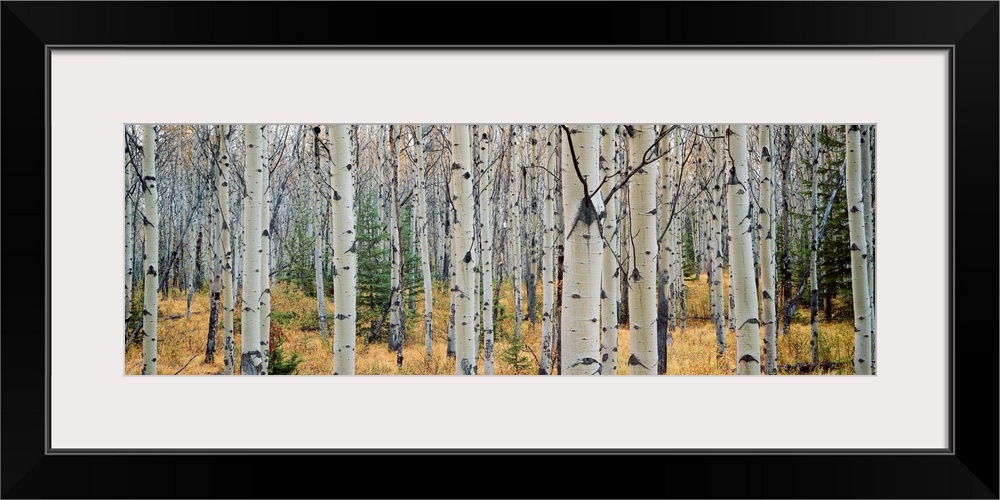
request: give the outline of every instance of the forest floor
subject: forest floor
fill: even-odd
[[[209,375],[223,373],[221,310],[214,363],[204,363],[209,315],[209,294],[204,290],[194,293],[189,320],[186,316],[187,295],[172,289],[170,297],[159,301],[157,374]],[[365,341],[369,330],[359,325],[356,358],[356,374],[411,374],[424,375],[453,374],[455,360],[446,356],[449,309],[449,297],[445,284],[437,284],[434,290],[434,318],[433,357],[425,361],[422,314],[423,293],[417,294],[414,300],[416,311],[407,312],[403,367],[397,368],[395,351],[389,351],[384,340],[370,344]],[[721,358],[716,357],[715,327],[711,322],[707,283],[703,273],[699,278],[686,280],[687,319],[685,330],[675,330],[668,353],[667,375],[712,375],[735,374],[735,333],[727,329],[727,354]],[[325,375],[332,373],[332,326],[327,339],[321,338],[316,317],[317,299],[281,282],[272,287],[272,337],[279,332],[285,338],[282,349],[287,360],[294,353],[303,358],[295,373]],[[523,347],[512,346],[513,328],[511,283],[505,280],[500,289],[500,314],[495,327],[495,374],[537,374],[541,340],[542,294],[539,286],[536,322],[522,321]],[[831,363],[831,367],[811,372],[818,374],[851,374],[854,338],[852,321],[821,322],[819,328],[819,360]],[[810,328],[807,308],[805,314],[797,314],[787,335],[779,335],[777,357],[779,367],[810,362]],[[624,325],[619,331],[618,374],[628,374],[629,330]],[[125,351],[126,374],[139,374],[141,362],[141,342],[133,342]],[[240,307],[237,303],[234,325],[237,365],[241,350]],[[335,310],[332,300],[327,300],[326,312],[331,319]],[[480,341],[479,373],[482,373],[482,345]]]

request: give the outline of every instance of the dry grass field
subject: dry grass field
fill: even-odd
[[[368,344],[363,340],[368,330],[359,327],[356,357],[356,373],[360,375],[448,375],[454,373],[454,359],[446,356],[448,316],[448,294],[445,286],[436,286],[434,294],[434,324],[433,357],[425,361],[422,317],[423,299],[421,293],[415,299],[416,311],[407,315],[403,368],[396,368],[396,353],[388,350],[384,342]],[[209,307],[208,292],[195,293],[189,319],[185,318],[186,297],[173,290],[169,299],[161,298],[159,308],[158,374],[206,375],[222,374],[222,330],[218,332],[215,363],[204,363]],[[674,332],[672,346],[668,352],[668,375],[718,375],[735,374],[735,339],[732,331],[727,334],[728,355],[717,360],[714,328],[709,319],[708,287],[703,273],[699,280],[686,281],[688,318],[685,330]],[[272,286],[272,335],[279,328],[285,339],[283,348],[287,357],[294,353],[304,358],[296,373],[304,375],[327,375],[332,373],[332,332],[327,340],[322,339],[315,320],[316,299],[283,283]],[[541,329],[541,294],[539,290],[539,314],[535,325],[525,320],[521,325],[525,345],[521,350],[511,349],[513,321],[509,313],[502,313],[496,324],[496,375],[537,374]],[[853,328],[850,322],[820,323],[819,360],[833,362],[835,367],[813,373],[852,374]],[[782,366],[810,362],[808,311],[800,308],[788,334],[778,339],[778,364]],[[141,344],[133,343],[125,352],[126,374],[139,374],[141,361]],[[506,311],[513,311],[513,299],[508,280],[500,290],[500,307]],[[628,327],[621,327],[619,335],[619,360],[627,360],[629,356]],[[235,335],[237,366],[240,350],[239,304],[236,308]],[[335,310],[333,302],[327,300],[327,311],[331,318]],[[621,362],[618,367],[618,374],[627,374],[627,364]],[[482,370],[482,345],[480,341],[480,374]]]

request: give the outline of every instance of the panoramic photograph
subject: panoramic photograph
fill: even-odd
[[[129,375],[875,375],[877,370],[875,279],[875,124],[764,124],[124,124],[124,374]]]

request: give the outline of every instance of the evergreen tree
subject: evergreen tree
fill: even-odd
[[[368,341],[386,340],[387,328],[381,328],[379,332],[374,331],[381,321],[388,302],[391,289],[391,271],[389,250],[384,243],[389,239],[388,226],[379,217],[377,202],[371,195],[359,197],[356,204],[357,281],[358,285],[357,302],[357,324],[359,329],[369,330]]]
[[[849,318],[853,317],[851,290],[850,252],[846,251],[850,247],[846,202],[846,190],[842,188],[837,192],[818,251],[817,260],[820,288],[820,306],[823,310],[827,321],[837,317]],[[840,168],[845,158],[844,130],[842,126],[835,126],[832,130],[828,129],[828,135],[819,134],[821,149],[828,152],[828,160],[820,171],[819,190],[819,200],[829,199],[830,194],[840,177]]]

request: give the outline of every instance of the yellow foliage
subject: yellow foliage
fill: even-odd
[[[424,357],[423,294],[418,294],[415,301],[416,311],[407,320],[404,344],[404,362],[401,370],[396,367],[396,352],[388,350],[385,342],[367,344],[368,328],[359,328],[356,352],[356,374],[450,375],[454,373],[454,359],[446,356],[449,309],[449,294],[445,285],[437,284],[434,290],[434,311],[433,354],[428,361]],[[180,374],[187,375],[222,374],[223,334],[221,327],[221,307],[214,364],[204,364],[209,308],[208,293],[195,294],[190,320],[186,318],[186,295],[174,294],[168,299],[159,301],[158,373],[172,375],[192,360]],[[727,330],[727,356],[717,359],[714,327],[710,320],[708,287],[703,272],[699,279],[686,282],[688,317],[685,332],[674,331],[673,344],[668,353],[668,375],[718,375],[735,373],[735,337]],[[303,356],[304,362],[299,367],[299,374],[332,374],[332,324],[329,338],[324,342],[318,330],[301,328],[316,311],[316,300],[284,284],[274,284],[272,288],[272,314],[285,314],[294,318],[282,327],[287,338],[285,349]],[[853,329],[851,323],[820,323],[819,356],[821,361],[847,362],[842,370],[831,373],[852,373]],[[810,362],[810,325],[793,323],[788,334],[778,338],[778,365]],[[495,372],[499,375],[512,375],[514,369],[500,360],[499,354],[511,344],[506,339],[513,331],[513,299],[509,280],[501,286],[499,304],[508,312],[495,326]],[[521,373],[537,374],[541,340],[541,314],[534,325],[524,320],[521,331],[527,346],[524,354],[530,366]],[[627,326],[619,329],[619,374],[627,374],[629,350]],[[126,374],[139,374],[141,366],[141,347],[133,345],[126,351]],[[235,334],[236,358],[238,366],[241,350],[239,330]],[[331,319],[335,313],[334,303],[327,298],[327,314]],[[482,344],[480,340],[479,373],[482,373]],[[539,287],[538,297],[540,302],[542,294]]]

